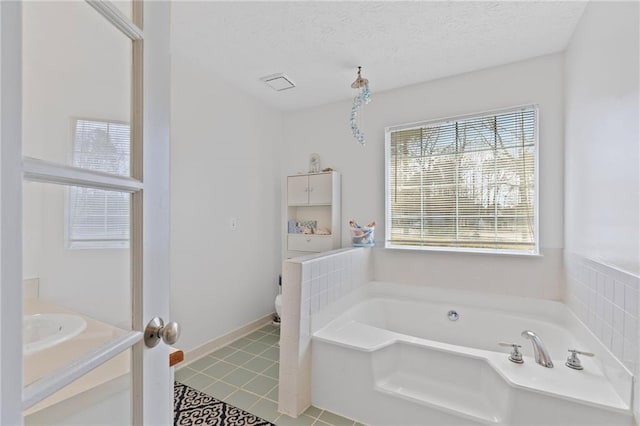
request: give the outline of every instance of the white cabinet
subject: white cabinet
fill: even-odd
[[[322,173],[287,176],[287,192],[286,196],[287,212],[285,220],[286,244],[286,258],[311,253],[332,250],[340,247],[341,241],[340,190],[340,175],[336,171]],[[312,228],[314,233],[308,234],[297,233],[301,229],[290,229],[289,223],[304,225],[315,224],[315,227],[307,226],[307,233]]]
[[[288,206],[319,205],[331,205],[333,201],[333,182],[334,178],[333,173],[320,173],[320,174],[288,176],[287,180]]]
[[[287,202],[288,206],[301,205],[308,205],[309,187],[308,176],[304,175],[298,176],[289,176],[287,179]]]
[[[289,251],[312,252],[319,252],[331,250],[333,249],[333,235],[326,235],[289,234],[287,241]]]

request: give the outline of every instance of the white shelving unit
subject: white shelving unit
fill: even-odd
[[[287,176],[287,212],[285,220],[285,232],[287,232],[286,247],[286,257],[290,258],[316,252],[326,251],[340,248],[341,243],[340,190],[340,175],[337,171]],[[288,233],[288,225],[289,221],[299,222],[304,221],[317,221],[317,229],[327,228],[331,231],[330,235]]]

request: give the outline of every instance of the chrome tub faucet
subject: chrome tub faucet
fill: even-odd
[[[549,354],[546,349],[545,345],[537,334],[530,330],[526,330],[521,333],[521,336],[532,341],[533,346],[535,361],[544,367],[549,368],[553,368],[553,363]]]

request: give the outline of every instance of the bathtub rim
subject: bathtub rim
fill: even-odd
[[[602,373],[606,377],[629,410],[633,410],[633,375],[588,328],[566,304],[560,301],[480,292],[456,289],[451,289],[378,281],[370,281],[338,300],[330,304],[326,308],[311,315],[311,334],[313,340],[318,340],[316,334],[332,322],[336,321],[359,303],[371,298],[382,297],[403,300],[418,301],[422,300],[431,302],[465,304],[486,309],[495,309],[516,314],[522,312],[533,314],[543,312],[545,317],[558,319],[560,325],[565,327],[581,341],[585,342],[587,347],[578,349],[588,350],[599,354]],[[436,341],[431,341],[437,344],[460,348],[458,346]],[[482,349],[469,348],[477,351],[490,352]],[[407,336],[411,339],[428,340],[415,337]],[[563,364],[555,368],[567,368]]]
[[[498,310],[514,314],[529,314],[544,313],[545,317],[553,316],[558,320],[564,320],[564,312],[567,306],[560,301],[490,293],[479,292],[468,290],[454,289],[377,281],[370,281],[324,309],[312,315],[311,332],[315,332],[358,303],[366,299],[372,299],[378,297],[399,300],[436,302]]]

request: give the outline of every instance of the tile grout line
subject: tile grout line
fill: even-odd
[[[268,325],[263,327],[237,339],[226,346],[221,347],[200,358],[201,359],[208,357],[214,360],[212,364],[201,370],[196,370],[188,365],[183,368],[188,368],[194,373],[182,380],[188,380],[200,374],[214,381],[203,388],[208,388],[219,382],[231,388],[231,392],[225,398],[220,398],[214,395],[210,395],[228,404],[228,399],[239,391],[242,391],[258,399],[248,406],[248,408],[237,407],[252,414],[250,410],[263,401],[271,403],[276,405],[276,415],[274,421],[268,420],[278,426],[278,421],[285,417],[291,419],[287,416],[277,411],[278,401],[270,399],[267,395],[279,386],[279,380],[263,373],[277,365],[279,366],[279,356],[277,361],[261,356],[263,354],[273,348],[277,349],[279,354],[280,347],[279,343],[280,339],[279,328]],[[276,384],[268,390],[262,396],[243,387],[257,378],[264,378],[275,380]],[[222,380],[241,368],[250,373],[254,376],[241,386],[238,386]],[[235,367],[221,377],[215,377],[203,372],[220,362],[221,361]],[[270,362],[271,364],[260,372],[256,372],[243,366],[257,358]],[[333,425],[319,418],[327,411],[323,409],[319,409],[318,415],[314,416],[302,413],[301,415],[312,419],[311,426],[331,426]],[[251,356],[251,358],[240,364],[225,359],[235,354],[239,351]],[[243,349],[255,342],[268,346],[268,347],[258,353],[253,353]],[[211,355],[215,352],[227,347],[233,351],[222,358]],[[244,338],[252,342],[242,347],[231,346],[237,341]],[[279,340],[270,344],[260,340],[267,336],[276,336]],[[261,336],[252,338],[246,336],[258,332],[265,334]],[[344,418],[350,421],[349,426],[356,426],[357,422],[355,420]],[[267,328],[274,328],[268,332],[262,331]]]
[[[247,364],[255,358],[260,358],[270,362],[272,364],[264,368],[261,372],[255,372],[259,374],[265,371],[270,368],[274,365],[280,363],[277,361],[272,360],[265,358],[256,356],[241,364],[239,364],[227,361],[221,360],[228,364],[233,366],[236,367],[240,367],[244,368],[248,370],[255,371],[243,366]],[[211,365],[203,370],[200,370],[203,372],[208,369],[217,364],[219,364],[216,362]]]
[[[264,377],[274,380],[278,381],[278,379],[261,373],[256,372],[247,368],[229,363],[235,367],[227,373],[220,377],[215,377],[202,371],[196,372],[196,374],[188,377],[191,378],[198,374],[201,374],[209,378],[213,379],[217,381],[223,381],[222,379],[228,376],[232,373],[236,371],[237,369],[241,368],[252,373],[257,376]],[[267,367],[263,372],[272,367],[278,362],[274,362],[271,366]],[[224,382],[228,384],[233,385],[232,383]],[[187,380],[189,379],[184,379]]]
[[[241,336],[232,342],[213,351],[212,353],[218,350],[228,347],[238,350],[242,348],[236,348],[233,344],[238,341],[245,338],[254,342],[258,342],[261,339],[267,336],[273,335],[278,337],[278,341],[271,344],[264,343],[270,346],[274,346],[277,345],[280,339],[279,327],[275,328],[273,331],[267,332],[262,331],[263,328],[250,332],[243,336]],[[264,335],[257,339],[253,338],[249,338],[248,336],[256,332],[264,333]],[[204,356],[210,356],[212,354],[208,354]],[[200,359],[204,358],[203,355]]]
[[[262,359],[273,362],[279,363],[279,359],[275,360],[262,356],[261,355],[268,351],[271,347],[262,351],[257,354],[246,351],[239,349],[234,348],[234,351],[223,358],[216,357],[210,354],[208,354],[181,368],[176,371],[180,371],[187,368],[200,373],[205,369],[198,370],[190,366],[197,362],[206,358],[207,357],[217,360],[205,368],[206,369],[221,361],[234,365],[239,366],[246,364],[254,358],[259,357]],[[238,352],[239,351],[252,356],[252,357],[242,364],[238,364],[233,362],[228,361],[225,359],[231,356]]]
[[[187,381],[196,376],[200,374],[206,377],[206,378],[213,379],[213,382],[202,388],[201,392],[202,391],[207,388],[218,382],[222,382],[223,384],[244,390],[243,386],[256,379],[257,378],[264,378],[276,381],[276,385],[268,390],[267,394],[275,389],[279,384],[278,379],[261,373],[273,367],[277,362],[272,362],[272,364],[260,373],[246,368],[229,363],[235,367],[224,375],[220,377],[215,377],[202,371],[197,372],[181,380]],[[227,377],[240,368],[244,368],[242,369],[250,373],[254,376],[240,387],[223,379]],[[260,396],[260,395],[254,393],[246,390],[248,392]]]
[[[241,387],[231,384],[220,379],[215,382],[219,382],[218,381],[233,387],[237,388],[224,398],[227,398],[237,391],[240,390],[251,394],[259,397],[260,398],[267,398],[266,395],[273,391],[275,388],[279,386],[279,383],[278,383],[268,390],[264,395],[260,395],[256,393]],[[251,380],[247,382],[248,384]]]

